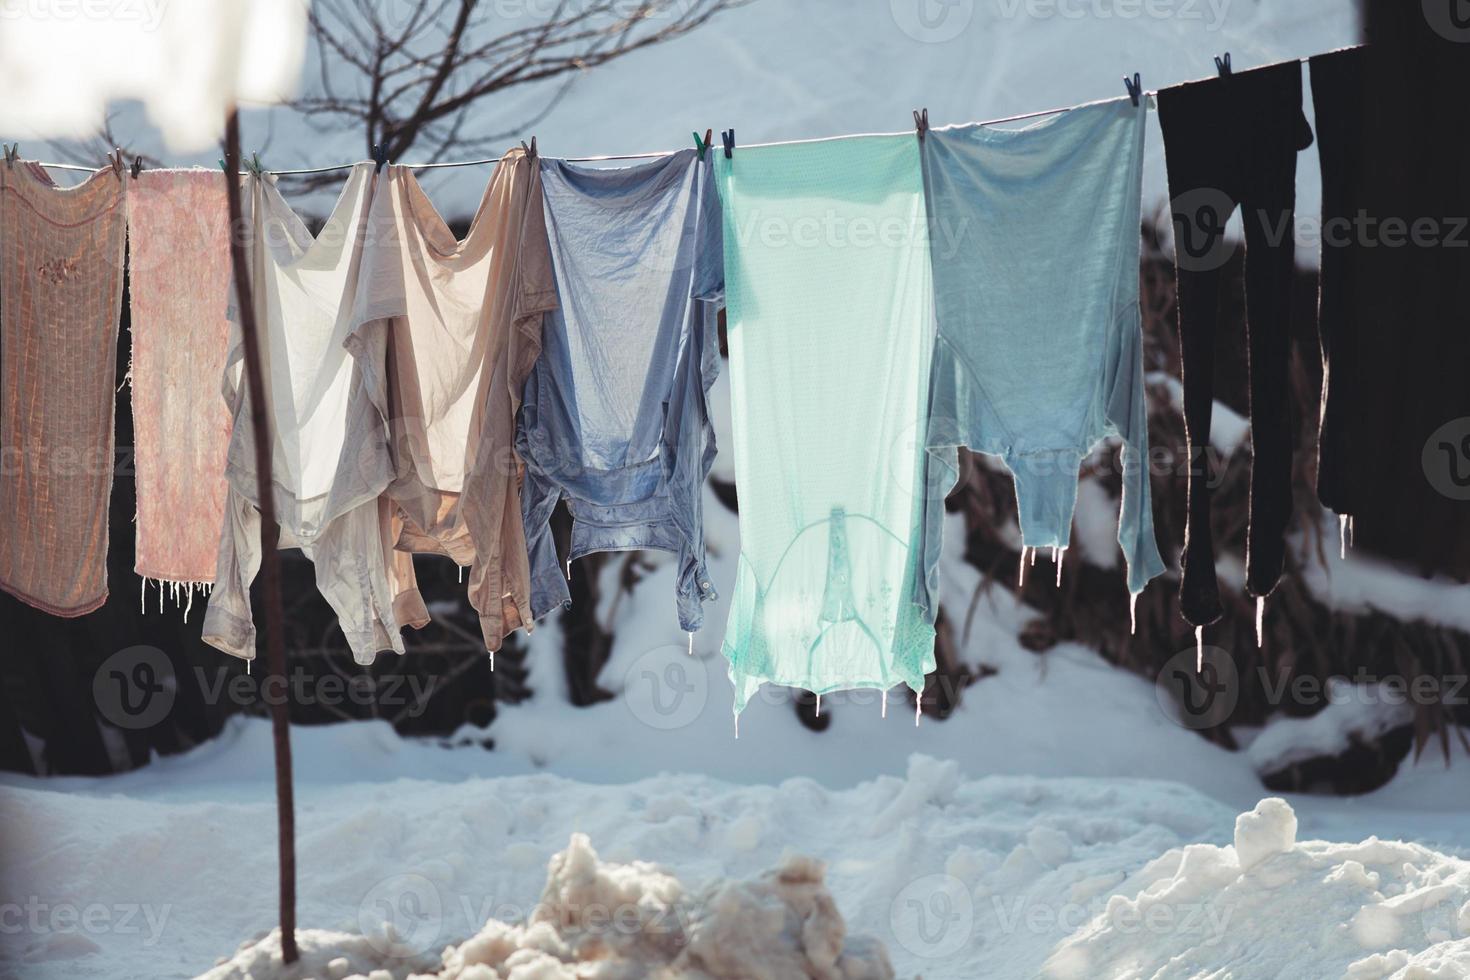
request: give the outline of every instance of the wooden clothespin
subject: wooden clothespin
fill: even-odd
[[[929,127],[927,108],[913,110],[913,116],[917,135],[920,140],[923,140]]]
[[[692,134],[697,151],[699,161],[704,161],[707,152],[712,142],[713,130],[708,128],[702,140],[696,130]]]
[[[13,167],[14,163],[18,158],[18,143],[14,144],[3,144],[4,154],[5,161],[7,165]]]
[[[121,149],[115,147],[114,152],[107,157],[116,178],[121,181],[124,169],[123,156]]]
[[[1139,105],[1142,94],[1141,82],[1139,73],[1135,72],[1130,80],[1126,75],[1123,80],[1129,96],[1132,102],[1135,107]]]
[[[533,136],[528,144],[523,139],[520,144],[525,154],[530,158],[535,158],[537,154],[537,144],[536,137]]]

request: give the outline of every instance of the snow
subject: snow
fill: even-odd
[[[294,980],[316,976],[411,975],[452,980],[577,980],[593,968],[601,978],[678,977],[690,980],[780,980],[800,976],[832,980],[893,980],[894,971],[881,944],[869,937],[850,936],[824,881],[825,868],[810,858],[792,856],[753,881],[717,881],[695,894],[658,867],[644,862],[602,863],[585,834],[573,834],[568,848],[552,857],[543,894],[522,924],[490,919],[474,937],[442,953],[442,970],[410,940],[430,917],[431,904],[384,903],[379,907],[391,916],[366,936],[311,930],[302,939],[305,956],[288,967],[282,962],[278,928],[257,942],[243,944],[235,956],[206,973],[205,980]]]
[[[1053,978],[1128,977],[1176,978],[1214,976],[1346,977],[1352,980],[1419,980],[1470,976],[1470,935],[1465,914],[1470,893],[1470,863],[1414,844],[1369,838],[1358,843],[1297,842],[1297,818],[1285,800],[1270,798],[1237,819],[1233,847],[1199,844],[1171,849],[1130,877],[1107,902],[1104,911],[1058,946],[1045,965],[1045,975]]]
[[[1326,706],[1310,717],[1273,716],[1247,748],[1246,753],[1261,774],[1271,773],[1307,759],[1340,755],[1356,743],[1367,744],[1388,732],[1413,723],[1413,708],[1409,693],[1385,684],[1355,684],[1342,677],[1331,677],[1323,693]]]

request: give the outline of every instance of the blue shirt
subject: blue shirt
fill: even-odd
[[[590,168],[542,158],[545,215],[559,301],[556,311],[545,314],[542,352],[525,385],[516,447],[527,468],[522,504],[532,583],[532,613],[538,617],[571,600],[548,523],[559,499],[567,499],[573,520],[569,559],[600,551],[659,549],[677,555],[677,604],[681,628],[692,632],[702,625],[701,601],[716,598],[706,569],[702,521],[702,486],[716,451],[706,396],[720,368],[716,320],[723,289],[721,217],[709,165],[692,148],[649,163],[618,169]]]

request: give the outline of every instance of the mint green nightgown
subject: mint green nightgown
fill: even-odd
[[[919,564],[917,525],[924,511],[920,481],[925,409],[934,335],[931,272],[919,147],[913,135],[859,137],[735,150],[730,160],[716,147],[716,177],[723,205],[726,293],[734,446],[742,547],[724,644],[738,714],[763,681],[824,692],[907,684],[917,692],[934,664],[932,624],[908,588]]]

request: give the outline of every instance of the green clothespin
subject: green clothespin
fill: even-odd
[[[712,129],[707,129],[704,137],[702,140],[697,132],[691,132],[698,152],[698,158],[701,162],[705,159],[705,155],[711,143],[713,134]]]

